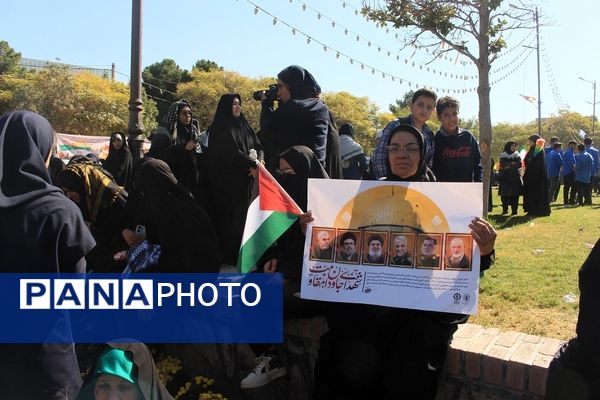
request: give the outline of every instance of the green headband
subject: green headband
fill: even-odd
[[[121,349],[115,348],[111,348],[105,351],[98,359],[94,373],[96,378],[101,374],[108,374],[116,376],[128,381],[131,383],[136,384],[137,379],[136,378],[134,369],[135,365],[132,358],[132,354]]]

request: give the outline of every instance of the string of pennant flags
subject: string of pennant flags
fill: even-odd
[[[359,66],[363,71],[371,71],[372,75],[378,75],[385,79],[389,79],[393,82],[397,82],[402,85],[406,85],[411,88],[427,87],[441,93],[461,93],[476,92],[478,87],[458,88],[447,88],[437,87],[412,81],[382,70],[362,61],[358,60],[312,36],[297,27],[292,25],[250,0],[244,0],[249,4],[254,7],[254,15],[261,13],[272,18],[273,27],[279,23],[288,28],[293,35],[299,35],[304,37],[308,46],[312,43],[321,46],[324,52],[330,52],[335,55],[336,59],[345,59],[351,64]],[[531,53],[531,48],[522,59],[517,63],[518,56],[509,66],[516,64],[513,68],[502,76],[490,83],[490,85],[495,85],[510,76],[523,65]],[[433,72],[431,67],[420,65],[416,62],[410,62],[411,67],[415,66],[422,70]],[[444,77],[454,77],[454,74],[439,70],[435,70],[435,74]],[[409,64],[408,59],[404,64]]]
[[[300,29],[279,18],[250,0],[244,0],[254,7],[254,14],[262,13],[272,18],[273,26],[277,25],[278,22],[290,29],[292,35],[300,35],[305,37],[307,45],[313,43],[319,45],[326,52],[330,52],[335,55],[336,59],[346,59],[349,63],[357,66],[366,71],[371,71],[372,75],[378,75],[384,78],[389,78],[393,82],[397,82],[402,85],[406,84],[410,88],[427,87],[442,93],[460,93],[475,92],[477,87],[467,88],[445,88],[437,87],[412,81],[381,70],[363,61],[357,60],[345,53],[332,47],[318,39],[306,33]],[[447,77],[451,74],[441,71],[435,71],[441,76]]]
[[[450,62],[454,64],[459,64],[465,66],[471,63],[471,59],[461,59],[462,54],[458,53],[454,59],[445,54],[436,58],[438,60],[444,60]],[[400,35],[396,32],[392,33],[389,27],[384,23],[376,23],[377,27],[385,31],[385,33],[393,37],[393,39],[404,45],[408,44],[399,38]],[[343,9],[347,9],[354,13],[354,15],[358,16],[362,14],[361,10],[354,6],[347,0],[340,0],[341,5]],[[367,22],[371,22],[370,18],[367,16],[362,16]],[[429,55],[429,49],[425,48],[425,52]],[[411,46],[416,49],[420,48],[413,44]],[[476,76],[471,79],[477,79]]]
[[[490,75],[494,75],[499,73],[509,68],[514,65],[519,63],[523,61],[531,54],[531,46],[535,40],[535,38],[531,38],[533,39],[527,44],[522,46],[521,52],[510,61],[500,67],[494,68],[490,71]]]
[[[544,40],[540,36],[540,52],[542,56],[547,77],[550,84],[551,91],[553,95],[558,111],[568,109],[568,107],[565,103],[561,95],[551,66],[552,64],[548,53],[544,45]]]
[[[379,53],[415,68],[436,74],[438,72],[436,69],[425,64],[411,61],[412,57],[405,57],[401,54],[377,43],[373,40],[366,37],[354,31],[347,26],[336,21],[307,3],[301,0],[289,0],[290,4],[294,2],[300,4],[303,11],[309,11],[315,14],[317,20],[330,24],[333,29],[339,29],[343,31],[344,35],[355,39],[356,42],[363,43],[369,48],[376,49]],[[447,77],[460,80],[466,80],[477,79],[477,75],[465,75],[452,73]],[[358,15],[358,10],[355,9],[355,14]],[[386,27],[386,31],[389,32],[389,28]],[[428,48],[424,50],[428,53]],[[438,58],[442,59],[443,55]],[[416,49],[418,47],[412,46]]]

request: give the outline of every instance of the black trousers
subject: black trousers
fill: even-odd
[[[513,214],[517,214],[518,208],[519,197],[518,195],[516,196],[501,196],[502,205],[503,209],[503,213],[507,213],[508,211],[508,207],[510,206]]]
[[[574,174],[570,174],[563,177],[564,184],[563,191],[563,204],[575,204],[575,196],[576,192],[574,184],[575,182],[575,178]]]
[[[591,187],[589,183],[581,182],[575,182],[575,185],[577,193],[577,198],[579,205],[590,205],[592,204],[591,195]]]

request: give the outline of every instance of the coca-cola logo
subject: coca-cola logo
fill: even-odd
[[[471,148],[467,146],[464,146],[457,149],[452,149],[448,148],[444,149],[443,154],[442,153],[443,158],[459,158],[470,157],[471,149]]]

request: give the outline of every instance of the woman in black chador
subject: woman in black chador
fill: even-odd
[[[504,149],[499,158],[500,167],[498,179],[500,186],[499,190],[502,202],[503,214],[507,214],[509,205],[511,208],[511,215],[516,215],[518,210],[518,205],[519,197],[522,192],[522,181],[519,170],[521,167],[521,159],[519,154],[516,150],[518,145],[515,141],[510,141],[505,144]]]
[[[53,142],[53,130],[49,122],[40,115],[27,111],[14,111],[0,117],[0,273],[84,273],[86,268],[85,255],[94,247],[95,243],[76,205],[66,198],[58,187],[52,185],[46,164],[49,159]],[[67,343],[70,332],[66,318],[56,313],[56,319],[36,319],[36,333],[48,334],[49,344],[0,344],[0,399],[31,399],[42,400],[74,398],[81,383],[78,364],[73,345]],[[57,340],[56,344],[50,343],[53,339]]]
[[[111,135],[109,146],[109,151],[108,156],[104,162],[103,167],[112,174],[115,182],[120,186],[129,189],[132,177],[132,164],[133,166],[132,156],[125,140],[124,134],[120,132],[116,132]]]
[[[189,190],[179,183],[167,165],[164,161],[147,158],[137,166],[135,176],[135,187],[143,195],[141,200],[144,213],[148,240],[157,242],[160,246],[161,252],[159,261],[157,266],[146,272],[166,272],[211,273],[219,271],[221,264],[219,246],[213,226],[208,216],[201,205],[194,199]]]
[[[529,139],[530,148],[525,158],[525,172],[523,178],[523,207],[525,212],[532,216],[547,216],[551,213],[548,189],[548,185],[543,140],[537,135],[531,135]]]
[[[262,147],[255,133],[248,123],[241,110],[241,99],[239,94],[224,94],[220,99],[212,123],[209,128],[208,169],[211,215],[218,235],[223,257],[223,263],[231,265],[236,264],[243,233],[246,216],[254,180],[252,172],[255,167],[255,159],[262,159]]]
[[[329,330],[321,339],[318,359],[315,368],[315,399],[352,399],[367,398],[390,399],[435,399],[437,390],[437,382],[445,364],[449,341],[457,328],[457,323],[465,323],[467,315],[444,313],[370,305],[328,302],[324,304]],[[421,132],[411,125],[398,125],[390,135],[387,144],[387,181],[416,182],[436,182],[435,177],[427,167],[424,140]],[[474,240],[479,244],[481,253],[481,271],[491,266],[496,233],[488,222],[476,218],[469,226],[472,230]]]

